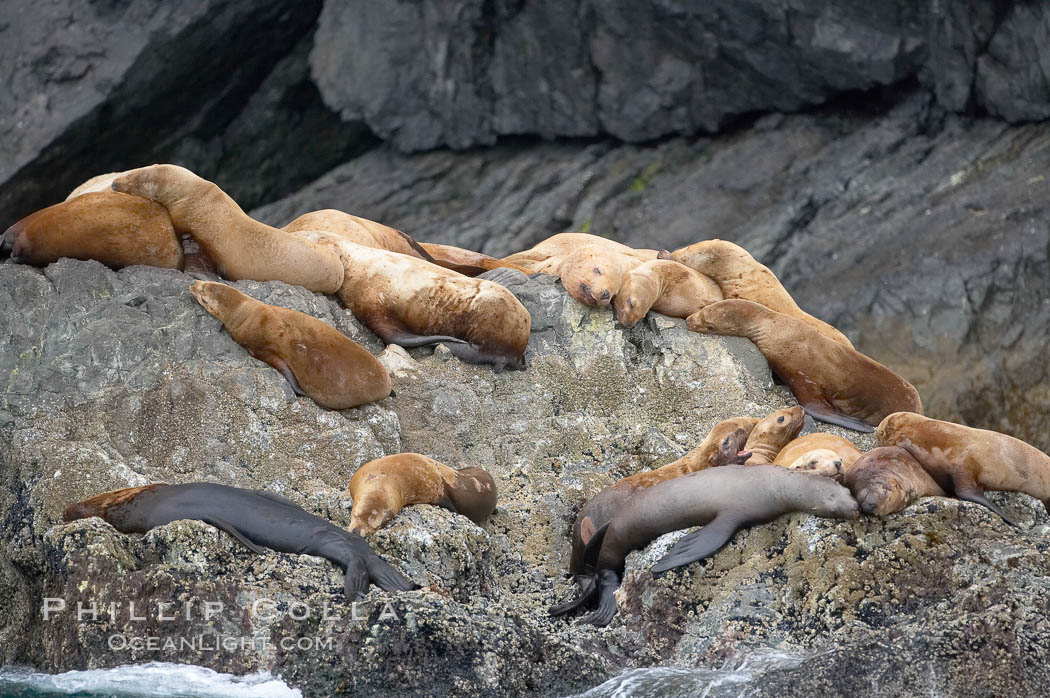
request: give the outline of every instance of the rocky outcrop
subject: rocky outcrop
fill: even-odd
[[[630,558],[614,625],[602,630],[547,618],[546,607],[572,593],[566,569],[571,521],[581,503],[618,477],[671,461],[700,440],[715,421],[739,414],[760,415],[792,403],[786,389],[773,385],[762,355],[746,340],[689,334],[681,322],[655,315],[627,331],[616,326],[609,311],[580,307],[550,277],[516,277],[511,287],[534,318],[526,370],[501,372],[461,363],[446,350],[387,348],[330,299],[278,283],[238,282],[252,296],[321,317],[380,355],[393,375],[397,396],[370,406],[333,413],[295,396],[279,373],[248,356],[188,294],[189,276],[140,266],[114,272],[94,262],[65,260],[41,270],[9,263],[0,266],[0,373],[5,387],[0,400],[0,642],[4,662],[28,663],[49,671],[155,660],[193,663],[237,673],[268,669],[311,695],[565,694],[595,685],[624,668],[657,664],[688,667],[732,665],[761,648],[774,646],[821,667],[853,667],[848,648],[904,646],[894,660],[939,673],[944,691],[964,690],[973,676],[996,676],[979,685],[1018,694],[1043,681],[1050,590],[1040,581],[1050,530],[1040,504],[1024,495],[993,495],[1030,529],[1021,536],[981,507],[948,500],[925,500],[894,517],[835,523],[795,514],[742,533],[712,559],[654,579],[647,568],[681,533],[669,534]],[[63,506],[99,491],[150,482],[208,480],[275,491],[345,527],[352,505],[345,488],[355,468],[374,457],[403,450],[421,451],[452,465],[479,464],[494,474],[500,491],[499,509],[482,527],[438,507],[411,507],[371,538],[371,544],[425,589],[397,595],[374,590],[355,608],[343,598],[341,572],[323,560],[280,554],[253,555],[213,528],[198,522],[176,522],[139,536],[122,535],[97,519],[60,524]],[[828,687],[834,670],[768,674],[769,686]],[[835,429],[867,449],[873,438]],[[975,646],[970,628],[989,628]]]

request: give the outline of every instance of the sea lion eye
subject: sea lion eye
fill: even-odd
[[[629,298],[627,302],[628,306],[628,307],[633,308],[635,304],[632,298]]]
[[[594,273],[598,275],[601,275],[602,273],[601,269],[596,267],[594,269]]]
[[[782,423],[784,420],[784,416],[780,416],[777,421],[779,422],[777,423]]]

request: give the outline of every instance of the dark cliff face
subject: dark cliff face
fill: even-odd
[[[803,306],[848,331],[861,349],[901,371],[918,386],[932,414],[1008,431],[1048,449],[1048,318],[1047,143],[1040,121],[1050,116],[1050,4],[969,0],[817,2],[635,2],[471,0],[311,2],[215,0],[186,7],[145,1],[11,5],[0,24],[0,132],[0,222],[6,224],[63,196],[89,176],[158,161],[179,162],[218,182],[247,208],[278,226],[305,210],[329,205],[399,226],[419,238],[504,254],[566,229],[585,229],[638,245],[672,247],[715,235],[740,242],[777,271]]]

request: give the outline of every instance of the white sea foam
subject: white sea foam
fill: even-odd
[[[203,667],[171,663],[152,662],[144,664],[120,666],[115,668],[48,674],[25,669],[5,667],[0,668],[0,693],[5,695],[19,689],[29,696],[36,692],[52,695],[90,695],[180,698],[302,698],[302,694],[267,672],[260,672],[243,676],[219,673]]]

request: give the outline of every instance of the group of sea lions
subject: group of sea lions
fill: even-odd
[[[921,496],[952,496],[984,505],[1015,526],[1015,522],[983,495],[985,490],[1022,491],[1039,498],[1050,510],[1050,457],[1016,438],[924,417],[916,388],[891,370],[857,351],[841,331],[801,310],[773,273],[732,242],[707,239],[674,251],[638,249],[585,233],[562,233],[502,259],[446,245],[420,243],[401,231],[332,209],[307,213],[278,230],[253,219],[216,185],[172,164],[97,176],[74,190],[66,200],[12,224],[0,241],[0,250],[17,263],[46,264],[65,256],[96,260],[115,268],[139,263],[184,270],[199,278],[188,290],[252,355],[279,370],[295,391],[330,409],[346,409],[393,395],[390,375],[370,352],[317,318],[254,300],[217,279],[279,280],[333,296],[384,341],[410,347],[442,342],[461,360],[504,368],[524,368],[531,323],[528,311],[505,286],[476,276],[498,269],[557,275],[567,293],[583,304],[611,308],[618,323],[630,328],[651,310],[684,319],[691,331],[748,337],[801,404],[761,418],[741,417],[718,422],[700,445],[673,463],[621,479],[583,504],[572,528],[571,572],[578,585],[577,597],[550,610],[559,616],[596,601],[597,608],[582,621],[604,626],[612,620],[626,555],[667,532],[699,525],[703,528],[680,539],[651,570],[657,574],[714,554],[741,528],[794,511],[840,518],[894,513]],[[360,598],[370,581],[387,590],[415,589],[415,585],[376,555],[364,539],[409,504],[434,503],[482,523],[496,508],[496,483],[486,471],[471,467],[454,470],[422,454],[392,454],[361,466],[349,482],[354,504],[350,529],[346,531],[273,494],[206,483],[136,487],[104,493],[66,508],[65,520],[99,515],[122,532],[138,532],[179,519],[196,518],[220,528],[257,553],[263,548],[321,556],[345,569],[347,598]],[[876,431],[879,447],[863,454],[847,440],[825,432],[799,436],[806,416],[859,431]]]

